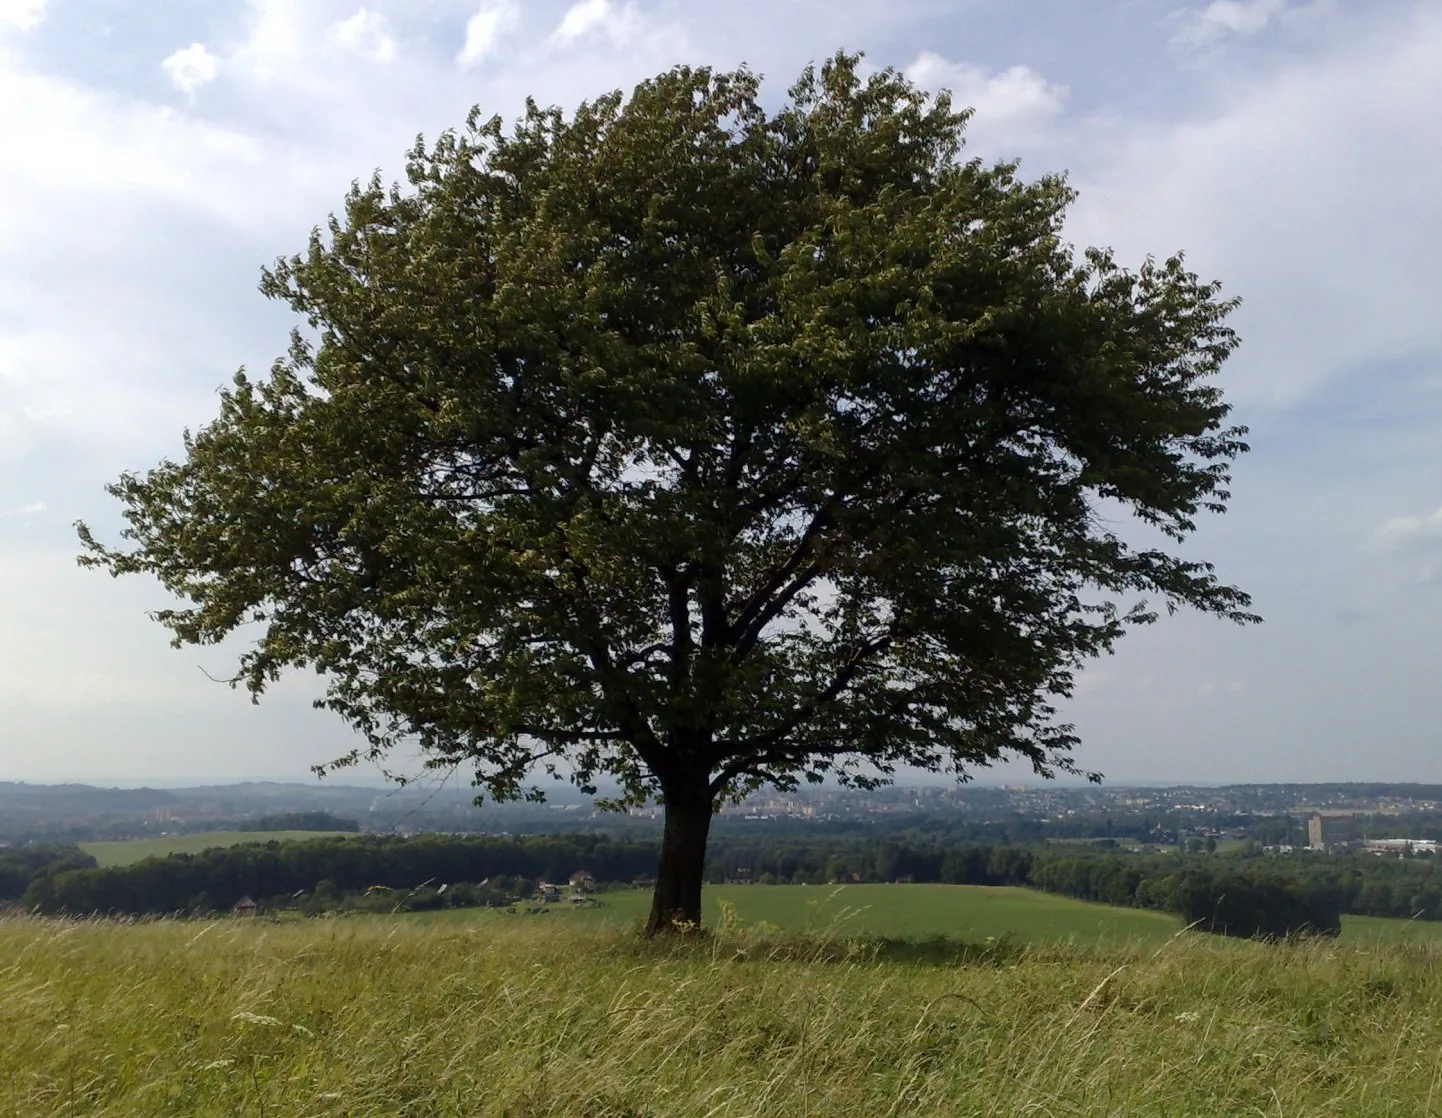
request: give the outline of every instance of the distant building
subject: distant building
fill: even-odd
[[[246,896],[240,899],[233,907],[232,911],[234,915],[245,917],[253,917],[257,914],[258,908],[257,904],[250,897]]]
[[[1439,843],[1434,840],[1426,840],[1401,838],[1365,840],[1361,847],[1367,852],[1379,855],[1390,854],[1399,857],[1422,855],[1430,855],[1435,856],[1438,852]]]
[[[1308,844],[1311,849],[1324,850],[1331,847],[1351,844],[1357,841],[1356,817],[1354,813],[1315,813],[1308,819]]]

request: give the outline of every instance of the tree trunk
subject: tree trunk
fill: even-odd
[[[702,774],[699,779],[663,783],[664,813],[664,835],[651,913],[644,931],[648,937],[701,925],[701,896],[706,852],[713,802],[706,776]]]

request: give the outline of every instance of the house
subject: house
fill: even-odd
[[[557,901],[559,898],[559,887],[553,884],[542,882],[538,882],[536,891],[540,899],[544,902]]]
[[[571,890],[575,893],[584,893],[592,891],[595,886],[594,878],[590,873],[584,870],[579,870],[570,876],[569,883]]]
[[[244,917],[253,917],[257,915],[258,907],[256,903],[248,896],[243,896],[232,908],[233,915]]]

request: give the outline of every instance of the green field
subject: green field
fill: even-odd
[[[1343,915],[1343,940],[1407,944],[1442,944],[1442,922],[1383,918],[1353,915]]]
[[[703,911],[707,928],[719,928],[723,903],[731,908],[737,926],[743,929],[770,926],[779,930],[840,938],[866,936],[919,940],[940,936],[975,944],[1007,938],[1020,943],[1037,944],[1067,941],[1085,945],[1162,943],[1182,929],[1179,918],[1169,914],[1094,904],[1028,889],[1007,887],[878,884],[835,886],[708,885],[703,895]],[[570,910],[565,902],[549,906],[546,918],[632,927],[641,923],[649,912],[650,892],[638,888],[598,893],[599,907]],[[1442,943],[1442,923],[1344,915],[1342,940],[1394,943]],[[455,909],[412,916],[420,921],[514,920],[509,914],[479,909]]]
[[[649,945],[616,924],[567,918],[498,918],[465,921],[366,917],[333,920],[87,921],[0,918],[0,1112],[8,1117],[139,1116],[630,1118],[821,1118],[828,1115],[1025,1116],[1357,1115],[1401,1118],[1436,1113],[1442,1072],[1442,944],[1392,942],[1255,944],[1186,933],[1155,943],[1042,943],[931,962],[826,940],[742,930],[693,941]]]
[[[710,886],[703,892],[703,915],[708,928],[721,922],[722,904],[730,905],[741,928],[770,925],[779,929],[840,937],[861,935],[919,939],[941,936],[977,943],[1009,936],[1025,943],[1072,939],[1085,943],[1162,942],[1180,930],[1179,920],[1166,914],[1092,904],[1026,889],[978,886],[877,884],[836,886],[754,885]],[[564,913],[568,919],[636,924],[643,920],[650,908],[650,892],[638,889],[626,889],[598,894],[602,907]],[[473,918],[479,910],[451,910],[446,916],[462,919]],[[552,910],[565,910],[564,901]]]
[[[95,857],[100,866],[117,866],[131,864],[150,857],[184,853],[192,854],[216,847],[227,847],[243,843],[313,839],[338,834],[348,834],[354,832],[337,832],[287,830],[283,831],[224,831],[169,835],[136,840],[105,842],[85,842],[77,845]]]

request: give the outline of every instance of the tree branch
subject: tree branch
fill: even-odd
[[[587,731],[558,729],[527,725],[513,726],[516,733],[546,741],[571,744],[625,740],[625,734],[619,730],[597,730]],[[531,760],[536,760],[555,751],[549,751],[534,756]]]
[[[760,633],[820,571],[814,563],[802,578],[787,586],[807,559],[815,541],[830,523],[834,515],[836,498],[832,498],[816,512],[785,560],[749,597],[738,614],[731,630],[740,655],[744,655],[758,641]],[[784,586],[787,590],[779,598],[775,597]]]
[[[814,716],[821,707],[839,698],[849,687],[866,662],[893,645],[897,635],[893,632],[888,632],[860,646],[846,661],[823,690],[785,716],[780,724],[765,733],[739,742],[717,744],[724,754],[739,751],[744,755],[723,768],[720,775],[721,785],[755,765],[774,763],[769,751],[782,742],[799,726]]]

